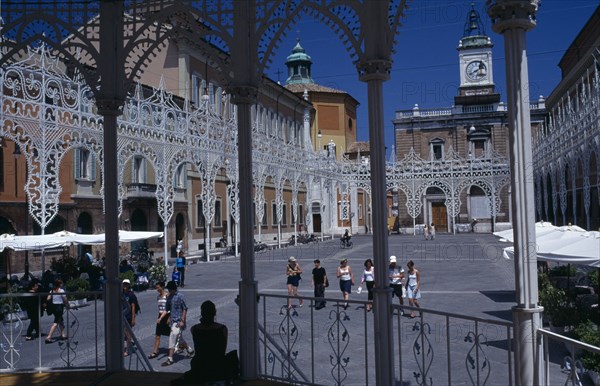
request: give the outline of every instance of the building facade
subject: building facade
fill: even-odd
[[[422,109],[416,104],[412,110],[397,111],[393,121],[395,132],[395,162],[409,174],[398,186],[398,215],[402,227],[434,223],[438,231],[445,232],[477,231],[488,232],[496,229],[496,223],[510,223],[510,201],[507,109],[495,87],[493,73],[492,50],[493,45],[490,37],[486,35],[479,13],[473,7],[467,16],[463,35],[457,48],[458,53],[460,85],[453,106],[445,108]],[[532,126],[538,126],[543,122],[545,111],[544,99],[540,97],[539,101],[530,103]]]
[[[533,155],[536,192],[536,213],[539,221],[548,221],[557,225],[573,224],[589,230],[597,230],[600,226],[600,172],[598,166],[600,162],[600,9],[599,6],[567,50],[558,64],[562,74],[562,79],[546,101],[548,115],[544,123],[534,132],[533,145]]]

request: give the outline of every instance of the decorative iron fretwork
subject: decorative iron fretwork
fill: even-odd
[[[484,350],[483,351],[482,343],[487,345],[487,338],[482,334],[469,331],[464,339],[465,342],[474,343],[467,354],[465,361],[466,370],[473,385],[486,385],[491,372],[490,363]]]
[[[350,356],[345,356],[350,342],[350,334],[344,322],[350,320],[349,315],[339,306],[334,310],[330,311],[329,316],[329,320],[333,320],[332,324],[329,326],[327,336],[332,350],[332,354],[330,354],[330,363],[332,366],[331,373],[336,385],[342,385],[348,374],[346,368],[350,361]]]
[[[430,326],[428,323],[416,322],[413,326],[412,330],[418,332],[413,345],[413,354],[418,367],[418,371],[414,371],[413,375],[418,385],[433,385],[433,378],[429,376],[429,380],[427,379],[429,371],[433,363],[434,355],[433,347],[428,337],[432,331]]]

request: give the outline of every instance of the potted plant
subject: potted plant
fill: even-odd
[[[86,292],[90,291],[90,285],[89,281],[81,278],[68,280],[65,285],[67,293],[69,293],[68,298],[71,307],[75,307],[82,306],[87,304],[87,296]]]
[[[26,311],[22,308],[18,297],[4,297],[0,299],[0,320],[7,322],[14,322],[20,320],[24,320],[28,319],[28,315]],[[7,291],[8,295],[17,293],[21,292],[18,285],[14,283],[14,285],[8,287]]]
[[[581,324],[575,329],[575,335],[577,339],[585,343],[600,347],[600,327],[591,321],[586,322]],[[589,376],[593,381],[595,386],[600,386],[600,354],[598,354],[583,350],[581,354],[581,361]]]

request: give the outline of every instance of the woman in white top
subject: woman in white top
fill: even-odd
[[[55,279],[54,286],[47,298],[47,301],[51,301],[51,308],[54,319],[49,332],[44,342],[48,344],[55,342],[52,337],[57,327],[58,327],[61,335],[60,339],[65,340],[67,337],[64,328],[63,313],[66,306],[68,309],[68,303],[65,291],[62,287],[63,283],[61,279]]]
[[[344,300],[346,301],[349,299],[349,295],[351,292],[351,286],[354,285],[354,276],[351,269],[348,265],[347,259],[342,259],[337,269],[337,276],[340,281],[340,289],[343,295]],[[346,302],[344,305],[344,309],[347,309],[348,303]]]
[[[407,296],[409,300],[409,306],[414,307],[421,307],[417,300],[421,298],[420,287],[420,272],[415,268],[412,260],[407,263],[408,271],[408,278],[406,286],[407,290]],[[411,309],[410,318],[414,318],[415,316],[413,311]]]
[[[366,306],[366,312],[370,312],[372,308],[373,294],[373,288],[375,283],[374,280],[374,270],[373,263],[371,259],[367,259],[364,263],[365,268],[361,280],[360,288],[362,288],[362,284],[366,282],[366,286],[368,293],[368,302]]]

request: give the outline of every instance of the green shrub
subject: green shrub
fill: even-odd
[[[65,285],[66,291],[73,294],[69,294],[69,300],[74,300],[87,298],[87,295],[84,293],[90,290],[90,284],[88,280],[78,278],[76,279],[72,279],[68,281]]]
[[[121,282],[126,279],[128,279],[133,287],[135,276],[133,271],[127,271],[119,274],[119,278]]]
[[[546,274],[540,273],[538,276],[539,300],[539,304],[544,307],[544,314],[554,326],[559,327],[568,326],[576,324],[578,318],[578,314],[575,307],[570,302],[565,291],[554,286]]]
[[[569,276],[574,277],[576,274],[576,270],[575,266],[569,265],[560,265],[550,269],[549,274],[551,276]]]
[[[52,258],[50,266],[51,270],[60,274],[63,279],[67,281],[72,278],[78,277],[79,271],[76,259],[70,256],[64,256],[60,259]]]
[[[575,334],[577,339],[585,343],[599,347],[600,345],[600,330],[598,326],[590,321],[589,321],[578,326],[575,330]],[[585,369],[600,372],[600,354],[597,354],[584,350],[581,356],[581,360],[585,368]]]

